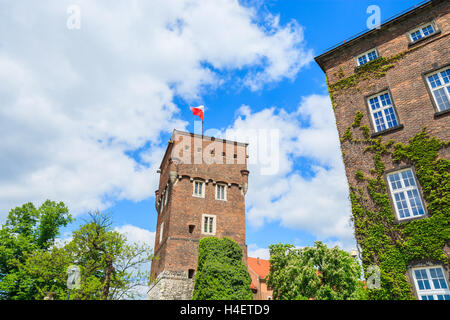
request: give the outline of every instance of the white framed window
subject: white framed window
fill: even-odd
[[[216,200],[221,200],[225,201],[227,200],[226,195],[226,185],[224,184],[216,184]]]
[[[168,187],[165,188],[164,199],[164,206],[166,206],[168,201]]]
[[[439,266],[432,266],[430,267],[424,267],[416,268],[412,269],[412,273],[413,279],[417,294],[420,300],[450,300],[450,292],[448,288],[448,284],[444,274],[443,268]]]
[[[401,220],[425,215],[424,205],[420,195],[414,174],[411,168],[408,168],[388,174],[387,178],[395,209],[398,219]]]
[[[426,76],[427,82],[432,93],[434,100],[439,111],[443,111],[449,109],[450,109],[450,66],[440,70]]]
[[[372,49],[362,54],[357,56],[356,59],[357,65],[360,66],[365,64],[369,62],[378,58],[378,53],[376,49]]]
[[[159,241],[160,244],[162,242],[164,227],[164,222],[162,222],[160,226]]]
[[[410,31],[408,34],[411,42],[415,42],[425,37],[435,33],[436,29],[433,23],[429,23],[422,25],[419,27]]]
[[[193,184],[193,196],[197,197],[201,197],[204,198],[205,194],[205,183],[202,181],[194,181]]]
[[[163,193],[161,197],[160,204],[161,208],[160,206],[160,212],[162,212],[164,208],[167,204],[168,198],[168,190],[167,185],[166,187],[163,191]]]
[[[202,217],[202,225],[201,223],[202,229],[202,234],[211,235],[215,235],[216,231],[216,216],[214,215],[203,214]]]
[[[393,105],[392,100],[388,91],[386,91],[381,93],[374,96],[368,98],[368,103],[371,115],[372,122],[376,132],[380,132],[390,128],[395,127],[399,125],[398,119]]]

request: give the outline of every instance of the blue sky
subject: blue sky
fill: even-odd
[[[134,1],[127,4],[120,1],[48,1],[43,5],[22,1],[0,1],[0,133],[3,138],[0,143],[0,222],[4,221],[10,208],[31,201],[38,205],[46,199],[65,202],[78,221],[63,230],[63,238],[77,227],[87,211],[99,209],[112,212],[118,231],[131,231],[130,239],[153,242],[156,222],[153,193],[158,179],[156,171],[173,128],[193,131],[194,118],[187,107],[202,104],[206,106],[205,129],[230,130],[239,134],[249,129],[275,129],[281,133],[278,173],[268,176],[259,175],[259,164],[252,165],[247,205],[247,241],[250,255],[266,257],[268,244],[283,242],[303,246],[312,245],[315,240],[322,240],[331,245],[337,244],[348,250],[354,247],[344,171],[341,161],[334,119],[329,104],[324,74],[312,59],[333,45],[365,29],[368,5],[379,5],[384,20],[416,4],[419,0],[298,0],[199,1]],[[70,4],[80,9],[81,24],[79,29],[69,29],[66,25]]]

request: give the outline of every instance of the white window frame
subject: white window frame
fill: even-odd
[[[395,211],[396,216],[399,221],[423,217],[426,216],[426,209],[419,187],[417,179],[414,172],[411,167],[391,172],[386,175],[386,178],[388,185],[389,190]],[[397,174],[401,175],[401,173],[406,171],[410,171],[414,180],[415,185],[405,186],[403,178],[401,176],[399,181],[401,185],[401,187],[395,190],[392,188],[392,183],[389,178],[392,175]],[[418,198],[422,207],[423,214],[414,215],[410,201],[407,195],[407,191],[417,190]],[[401,217],[400,216],[398,205],[394,195],[398,193],[404,193],[406,203],[408,211],[410,215],[409,216]]]
[[[408,36],[410,43],[414,43],[424,38],[426,38],[436,33],[438,30],[434,22],[428,22],[423,24],[408,32]],[[433,29],[433,33],[432,33],[428,35],[424,35],[423,29],[429,26],[430,26],[430,24]],[[418,31],[419,31],[421,36],[421,38],[413,41],[412,34],[417,32]]]
[[[445,274],[445,270],[442,266],[438,265],[429,266],[417,267],[411,269],[411,273],[415,288],[416,293],[419,300],[424,300],[422,296],[433,296],[433,300],[438,300],[438,295],[450,295],[449,285]],[[446,288],[436,288],[431,276],[430,269],[440,269],[442,273],[445,282]],[[430,286],[430,289],[420,289],[419,286],[415,271],[419,270],[425,270],[427,277],[428,282]]]
[[[164,228],[164,222],[161,222],[160,228],[159,232],[160,230],[159,237],[159,245],[162,241]]]
[[[163,191],[163,193],[160,200],[160,212],[162,212],[164,208],[167,204],[168,198],[168,188],[166,185],[166,187]]]
[[[215,198],[216,200],[227,201],[227,185],[225,184],[218,183],[217,185],[216,183],[215,194]],[[223,198],[219,198],[218,195],[219,187],[223,187]]]
[[[204,214],[202,215],[201,226],[201,233],[205,235],[215,235],[216,233],[216,215]],[[210,230],[210,220],[207,221],[207,229],[205,232],[205,218],[211,219],[212,217],[212,230]]]
[[[450,86],[450,81],[449,83],[445,83],[443,78],[441,74],[443,71],[450,70],[450,66],[448,66],[435,71],[434,71],[425,75],[426,81],[431,93],[433,101],[434,101],[438,112],[442,111],[449,110],[450,108],[445,109],[441,109],[441,107],[438,102],[435,96],[435,91],[437,91],[441,89],[444,89],[445,96],[447,97],[447,100],[450,104],[450,94],[449,90]],[[437,75],[441,84],[441,85],[434,88],[432,88],[431,81],[430,83],[429,77],[433,76]]]
[[[198,180],[194,180],[193,183],[193,196],[195,197],[204,198],[205,196],[205,182]],[[201,194],[196,193],[195,190],[196,183],[202,184],[201,185]]]
[[[400,125],[399,119],[396,110],[392,97],[389,91],[387,90],[382,92],[381,92],[371,96],[367,98],[367,103],[371,117],[372,122],[374,131],[378,133],[378,132],[382,132],[389,129],[394,128]],[[397,123],[396,125],[392,127],[388,127],[388,122],[385,114],[385,110],[390,108],[392,107],[395,118]],[[376,124],[376,120],[374,114],[380,111],[381,111],[381,115],[386,129],[381,129],[379,131]],[[371,105],[370,100],[376,98],[378,98],[380,108],[373,110],[372,109]],[[384,94],[388,94],[391,103],[385,106],[383,106],[381,100],[381,96],[386,95]]]
[[[379,58],[378,50],[375,48],[373,48],[355,57],[356,62],[357,66],[361,66],[366,64],[378,58]],[[376,58],[372,60],[369,60],[369,58],[368,54],[374,51],[375,51],[376,55]],[[363,57],[364,56],[365,56],[367,61],[366,63],[362,64],[360,63],[359,58]]]

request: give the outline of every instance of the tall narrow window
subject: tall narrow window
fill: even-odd
[[[164,222],[162,222],[160,226],[159,241],[160,244],[162,242],[164,227]]]
[[[216,200],[226,200],[226,185],[221,184],[217,184],[216,187]]]
[[[164,201],[164,206],[168,205],[167,204],[168,198],[168,187],[165,188]]]
[[[200,181],[194,181],[193,186],[193,196],[200,197],[204,197],[204,182]]]
[[[443,111],[449,109],[450,109],[450,68],[447,67],[427,76],[427,81],[433,96],[433,98],[439,111]]]
[[[423,204],[412,169],[409,168],[404,170],[399,171],[388,174],[387,177],[391,194],[394,201],[394,204],[397,216],[399,220],[421,216],[425,214],[424,208]]]
[[[377,57],[378,59],[378,54],[376,49],[372,49],[360,55],[356,58],[358,66],[360,66],[366,64],[366,63],[376,59]]]
[[[434,266],[430,267],[418,268],[412,270],[413,278],[416,289],[417,294],[420,300],[450,300],[450,293],[446,279],[442,267],[438,266]]]
[[[208,215],[204,214],[202,217],[203,221],[202,222],[202,232],[203,234],[214,235],[216,232],[216,216],[214,215]]]
[[[389,92],[385,92],[369,98],[368,102],[374,126],[376,132],[380,132],[385,130],[391,128],[395,127],[399,125],[396,113],[393,106]]]

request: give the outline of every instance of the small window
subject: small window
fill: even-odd
[[[226,201],[226,185],[222,184],[217,184],[216,187],[216,200],[221,200]]]
[[[194,181],[193,186],[193,196],[200,197],[204,197],[205,191],[204,182],[200,181]]]
[[[372,49],[358,56],[357,57],[356,61],[357,59],[358,66],[360,66],[366,64],[366,63],[376,59],[377,57],[378,59],[378,54],[376,49]]]
[[[188,278],[190,279],[194,278],[195,272],[195,270],[193,269],[189,269],[188,272]]]
[[[164,222],[162,222],[160,226],[159,241],[160,244],[162,242],[164,227]]]
[[[428,24],[423,25],[420,27],[409,32],[410,41],[413,42],[415,42],[423,38],[435,33],[435,29],[432,23],[428,23]]]
[[[164,199],[164,206],[166,206],[168,201],[168,187],[165,188]]]
[[[427,81],[433,96],[433,98],[439,111],[443,111],[449,109],[450,109],[450,67],[447,67],[427,76]]]
[[[420,300],[450,300],[450,292],[448,288],[448,284],[444,275],[443,267],[438,266],[434,266],[430,267],[416,268],[412,270],[413,278],[416,289],[417,294]]]
[[[202,233],[204,234],[211,235],[215,235],[216,231],[216,216],[214,215],[208,215],[204,214],[202,217],[203,221],[202,222]]]
[[[192,234],[194,230],[195,226],[196,225],[190,225],[188,226],[189,230],[189,233]]]
[[[425,214],[424,207],[412,169],[409,168],[404,170],[394,172],[387,175],[387,178],[395,209],[398,219],[400,220],[422,216]]]
[[[368,103],[370,110],[372,121],[376,132],[380,132],[399,125],[397,117],[389,92],[384,92],[368,99]]]
[[[167,205],[168,197],[168,188],[166,187],[163,192],[162,197],[161,195],[160,206],[161,206],[160,209],[160,213],[163,212],[164,207]]]

